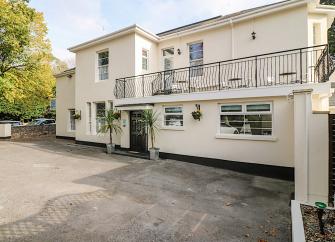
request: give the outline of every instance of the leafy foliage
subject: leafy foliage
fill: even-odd
[[[104,124],[100,127],[99,132],[100,133],[105,133],[109,132],[110,138],[110,144],[112,144],[112,135],[113,131],[116,135],[117,134],[122,132],[122,129],[119,122],[120,116],[119,112],[116,110],[111,109],[107,111],[105,116],[104,119]]]
[[[7,118],[24,119],[28,119],[41,116],[46,112],[50,99],[53,95],[53,90],[55,85],[55,81],[50,64],[52,58],[50,41],[46,38],[47,30],[43,15],[32,8],[28,7],[28,1],[20,0],[0,0],[0,97],[0,119]]]
[[[334,20],[329,30],[328,31],[328,36],[329,52],[333,55],[335,55],[335,20]],[[335,5],[335,0],[320,0],[320,4],[327,5]]]
[[[154,148],[155,140],[156,136],[159,131],[159,114],[151,109],[149,109],[143,111],[143,115],[141,119],[141,123],[142,121],[146,127],[147,127],[150,134],[151,144],[152,148]]]

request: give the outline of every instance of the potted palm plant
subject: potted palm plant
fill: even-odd
[[[100,127],[99,132],[100,133],[105,133],[109,132],[110,143],[106,144],[107,149],[107,153],[110,154],[114,152],[115,150],[115,144],[113,143],[112,136],[113,132],[116,134],[123,132],[119,122],[120,117],[120,113],[118,111],[111,109],[107,111],[104,117],[104,122],[102,126]]]
[[[143,115],[141,120],[147,128],[150,135],[151,144],[151,148],[149,148],[150,155],[150,159],[153,160],[158,160],[159,158],[159,148],[156,148],[155,145],[155,137],[159,130],[159,125],[158,114],[151,109],[147,109],[149,110],[144,110]]]

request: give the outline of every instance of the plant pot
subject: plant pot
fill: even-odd
[[[107,152],[109,154],[111,154],[115,152],[115,144],[106,144]]]
[[[159,148],[151,148],[149,149],[150,155],[150,160],[158,160],[159,158]]]

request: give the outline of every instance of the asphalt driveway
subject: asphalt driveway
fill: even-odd
[[[50,139],[21,142],[0,141],[0,241],[159,241],[257,241],[261,239],[269,241],[290,241],[290,210],[289,205],[290,195],[293,190],[293,183],[192,164],[169,160],[162,160],[157,162],[121,156],[105,154],[102,149],[76,145],[69,141]]]

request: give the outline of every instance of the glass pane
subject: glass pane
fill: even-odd
[[[222,105],[221,108],[221,112],[242,112],[242,105]]]
[[[148,55],[148,51],[146,50],[142,50],[142,55],[143,57],[147,57]]]
[[[105,115],[105,103],[97,103],[96,106],[96,116],[99,117],[104,117]]]
[[[165,115],[165,120],[164,118],[165,126],[183,126],[183,115]]]
[[[195,52],[190,52],[190,58],[191,62],[193,60],[202,59],[203,57],[203,52],[201,51],[197,51]]]
[[[270,104],[249,104],[251,105],[247,105],[247,111],[271,111],[271,108]]]
[[[202,51],[203,49],[203,44],[202,42],[200,43],[190,44],[189,47],[190,52],[197,51]]]
[[[165,113],[182,113],[182,107],[166,107],[165,109]]]
[[[245,128],[244,126],[245,132],[246,134],[257,135],[271,135],[272,133],[272,116],[271,114],[268,114],[264,115],[246,115],[245,118]]]
[[[167,49],[163,50],[163,56],[169,56],[174,55],[174,48],[169,48],[171,49]]]
[[[99,59],[108,58],[108,51],[104,52],[98,53],[98,57]]]
[[[169,70],[173,69],[173,59],[171,58],[165,58],[164,61],[164,70]]]
[[[148,60],[146,58],[142,58],[142,69],[144,70],[148,70]]]
[[[227,134],[239,134],[243,128],[244,124],[244,115],[221,115],[220,121],[220,133]]]

